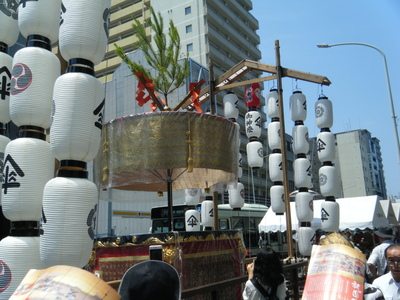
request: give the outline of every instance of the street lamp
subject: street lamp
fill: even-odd
[[[346,42],[348,43],[326,44],[317,44],[317,47],[322,48],[329,48],[334,46],[351,45],[357,45],[369,47],[374,49],[378,51],[382,56],[384,64],[386,77],[387,86],[390,104],[391,108],[392,120],[395,134],[395,138],[397,146],[397,149],[398,163],[400,167],[400,144],[398,134],[397,124],[396,119],[397,117],[395,113],[392,95],[387,64],[386,59],[386,57],[382,50],[373,45],[368,44],[364,43],[352,42]]]

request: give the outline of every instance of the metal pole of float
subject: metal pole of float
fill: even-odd
[[[282,80],[282,68],[280,60],[280,51],[279,40],[275,40],[275,49],[277,78],[278,96],[279,117],[280,127],[280,139],[282,159],[283,184],[284,188],[284,197],[286,217],[286,235],[288,251],[288,258],[292,258],[294,256],[292,244],[292,226],[291,222],[290,199],[289,192],[288,169],[287,162],[286,139],[284,117],[283,97]]]

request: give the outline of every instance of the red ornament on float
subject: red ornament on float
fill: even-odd
[[[260,103],[261,91],[259,83],[252,83],[254,84],[245,85],[244,89],[244,99],[248,108],[253,107],[258,107]]]

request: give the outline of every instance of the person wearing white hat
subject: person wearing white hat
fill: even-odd
[[[387,266],[387,262],[385,256],[385,252],[386,248],[392,244],[394,238],[393,231],[391,227],[382,227],[373,233],[378,237],[379,245],[374,248],[371,253],[367,261],[368,266],[371,274],[369,274],[374,280],[378,277],[383,275],[388,272]]]

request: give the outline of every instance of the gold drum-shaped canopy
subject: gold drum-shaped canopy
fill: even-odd
[[[237,179],[238,165],[238,131],[234,123],[224,118],[214,115],[191,112],[157,112],[131,115],[113,120],[105,124],[103,128],[102,155],[102,189],[110,188],[141,191],[167,191],[167,180],[172,181],[172,190],[180,190],[190,188],[206,188],[218,183],[228,182]]]

